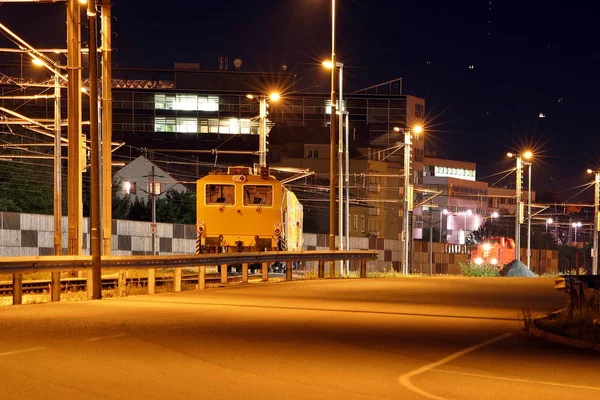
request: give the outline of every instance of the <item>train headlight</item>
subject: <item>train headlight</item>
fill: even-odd
[[[475,264],[479,265],[483,264],[483,259],[481,257],[477,257],[475,260]]]
[[[275,222],[274,225],[274,234],[278,236],[281,234],[281,223],[277,222]]]
[[[203,220],[199,220],[197,224],[197,231],[198,235],[202,235],[205,229],[205,224]]]
[[[498,261],[496,258],[492,258],[490,261],[491,264],[493,265],[497,265]]]
[[[490,251],[491,247],[490,243],[484,243],[482,246],[483,250],[486,251]]]

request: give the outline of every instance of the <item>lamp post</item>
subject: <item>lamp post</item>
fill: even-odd
[[[268,151],[267,146],[267,117],[268,113],[267,111],[268,105],[267,100],[276,101],[280,100],[280,94],[275,92],[274,92],[267,96],[265,95],[260,95],[257,99],[259,103],[259,167],[267,167],[267,155]],[[249,99],[253,99],[256,97],[250,93],[245,96]]]
[[[529,162],[524,162],[523,164],[528,166],[528,208],[527,215],[528,213],[527,230],[527,265],[530,269],[531,251],[531,172],[532,164]]]
[[[592,264],[592,274],[598,274],[598,232],[600,229],[600,216],[599,212],[600,192],[600,172],[597,171],[595,172],[588,168],[587,173],[594,173],[595,192],[594,195],[594,211],[593,232],[593,241]]]
[[[343,131],[344,127],[343,118],[344,120],[343,105],[343,70],[344,64],[336,61],[335,66],[339,71],[339,76],[338,80],[339,84],[339,89],[338,114],[338,125],[339,129],[338,138],[338,214],[338,232],[340,247],[343,251],[345,247],[344,239],[343,196],[343,159],[344,146],[343,141],[344,135]],[[329,69],[334,69],[334,64],[330,61],[323,61],[323,66]],[[340,261],[340,275],[343,275],[344,271],[344,263]],[[332,120],[334,119],[332,107]]]
[[[336,133],[335,118],[336,112],[335,99],[335,68],[331,68],[331,94],[330,98],[331,106],[330,144],[330,174],[329,179],[330,183],[329,228],[329,250],[335,250],[335,145]],[[332,66],[336,66],[335,43],[335,31],[336,9],[336,0],[331,0],[331,37],[331,62]],[[335,277],[335,262],[330,260],[330,277]]]
[[[415,126],[412,131],[409,129],[404,129],[404,190],[403,213],[403,227],[402,234],[403,256],[403,274],[408,274],[409,270],[408,266],[409,260],[409,244],[411,235],[410,228],[410,218],[409,214],[413,207],[412,191],[412,186],[410,183],[411,170],[412,136],[412,132],[419,134],[424,130],[421,126]],[[398,127],[393,127],[394,131],[399,132],[402,130]]]
[[[530,159],[533,155],[531,151],[527,151],[522,154],[507,153],[508,157],[516,157],[516,197],[515,224],[515,259],[520,261],[520,226],[522,222],[523,217],[521,208],[522,206],[521,195],[522,197],[522,180],[523,158]]]

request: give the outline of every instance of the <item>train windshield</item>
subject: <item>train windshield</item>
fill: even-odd
[[[264,206],[269,207],[273,205],[273,187],[269,185],[244,185],[243,190],[243,202],[244,206]]]
[[[206,184],[206,204],[235,204],[235,189],[234,185],[224,184]]]

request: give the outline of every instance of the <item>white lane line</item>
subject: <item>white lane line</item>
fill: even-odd
[[[11,351],[5,352],[0,353],[0,357],[13,355],[16,354],[35,351],[45,349],[45,347],[33,347],[35,348],[24,349]]]
[[[471,352],[475,351],[484,347],[513,335],[513,333],[506,333],[496,337],[457,352],[435,362],[426,365],[402,375],[398,379],[399,383],[409,390],[422,396],[425,397],[436,400],[445,400],[444,398],[429,393],[413,385],[410,379],[415,376],[428,371],[445,364]]]
[[[439,372],[443,373],[460,375],[469,376],[480,378],[492,379],[508,381],[526,383],[537,384],[569,388],[582,389],[589,390],[600,391],[600,387],[577,385],[544,381],[540,381],[524,379],[497,376],[480,374],[461,372],[450,371],[438,369],[432,372]]]
[[[127,334],[123,333],[124,334],[119,334],[101,337],[100,337],[85,339],[85,341],[92,342],[103,340],[116,338],[128,336]]]

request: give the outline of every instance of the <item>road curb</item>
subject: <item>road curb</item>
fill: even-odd
[[[546,315],[546,316],[534,319],[532,326],[528,329],[528,334],[537,338],[555,343],[577,348],[587,350],[591,350],[600,352],[600,344],[593,343],[588,341],[568,337],[553,333],[539,328],[535,326],[537,321],[542,320],[565,310],[560,310]]]

